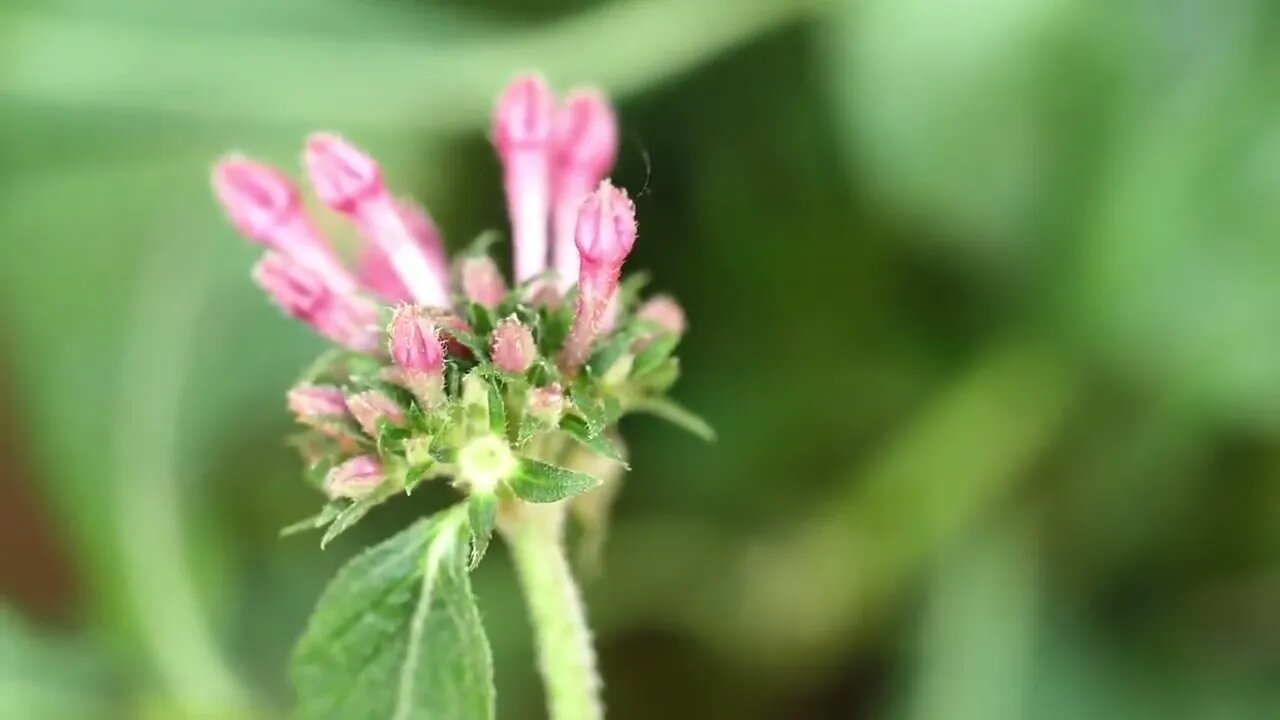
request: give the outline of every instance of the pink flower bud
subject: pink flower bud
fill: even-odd
[[[336,135],[320,133],[309,137],[304,154],[304,162],[318,196],[332,208],[353,218],[363,232],[385,255],[390,266],[416,301],[441,307],[447,304],[447,290],[441,268],[434,264],[422,246],[431,241],[423,236],[421,218],[410,215],[387,192],[378,165],[365,153]]]
[[[325,478],[325,490],[331,499],[343,498],[356,499],[366,496],[380,485],[385,477],[384,471],[378,459],[371,455],[361,455],[350,459],[331,469]]]
[[[636,237],[636,223],[634,206],[624,190],[618,189],[606,180],[601,182],[597,189],[585,199],[580,207],[576,226],[575,243],[580,255],[582,264],[581,280],[592,280],[596,274],[610,269],[615,276],[634,244]]]
[[[505,190],[514,243],[516,282],[521,283],[543,272],[547,266],[548,245],[547,241],[553,156],[552,133],[555,100],[545,82],[538,76],[525,76],[513,82],[499,100],[494,116],[493,141],[503,165]]]
[[[302,211],[298,190],[291,180],[274,168],[237,155],[230,155],[215,164],[212,179],[215,194],[235,226],[245,237],[291,257],[320,275],[328,285],[344,291],[354,289],[354,281],[323,238]]]
[[[575,317],[560,360],[563,369],[571,374],[580,369],[590,355],[591,345],[600,329],[604,316],[616,290],[623,262],[633,247],[636,236],[635,209],[625,192],[604,181],[583,203],[580,209],[575,240],[581,259]]]
[[[554,126],[555,157],[554,178],[555,182],[553,259],[560,287],[567,290],[578,279],[579,258],[574,239],[579,208],[586,196],[607,176],[615,161],[618,148],[618,125],[616,116],[606,97],[595,89],[583,89],[571,93],[565,104],[556,114]]]
[[[551,426],[557,426],[564,412],[565,400],[562,388],[559,384],[553,384],[545,387],[533,388],[528,391],[526,398],[526,412],[543,424]]]
[[[317,273],[293,259],[276,252],[270,252],[254,267],[253,278],[287,314],[310,325],[326,338],[351,349],[366,352],[374,351],[379,344],[377,329],[377,307],[365,300],[329,287]]]
[[[674,335],[682,335],[686,329],[686,317],[684,311],[675,299],[668,295],[656,295],[645,302],[636,313],[638,319],[652,323],[667,333]]]
[[[346,416],[347,412],[346,400],[341,390],[335,387],[309,384],[299,384],[287,392],[287,406],[301,424],[317,427]]]
[[[368,390],[351,395],[346,398],[346,407],[368,437],[374,438],[378,436],[380,423],[384,420],[394,426],[403,426],[405,422],[403,410],[392,400],[380,391]]]
[[[444,349],[440,341],[436,324],[423,307],[403,305],[396,309],[388,328],[390,353],[394,362],[408,373],[426,373],[438,375],[443,372],[444,360]]]
[[[459,263],[459,273],[463,294],[467,299],[491,310],[497,308],[505,297],[507,290],[505,280],[495,262],[489,257],[482,255],[473,255],[462,259]]]
[[[499,323],[492,333],[491,351],[494,364],[504,372],[517,375],[525,373],[537,358],[537,349],[531,331],[513,315]]]
[[[535,281],[527,287],[524,294],[526,302],[533,307],[543,307],[554,310],[560,308],[564,298],[554,282],[548,279],[541,279]]]

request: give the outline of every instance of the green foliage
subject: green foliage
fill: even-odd
[[[517,497],[528,502],[539,503],[551,503],[566,499],[587,491],[599,485],[599,480],[584,473],[526,458],[521,461],[516,471],[508,480],[508,485]]]
[[[494,717],[492,659],[469,582],[466,515],[453,508],[420,521],[353,559],[334,579],[324,593],[294,654],[291,673],[302,718],[484,719]]]

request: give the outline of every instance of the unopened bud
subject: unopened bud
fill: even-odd
[[[371,455],[362,455],[350,459],[330,470],[325,479],[325,489],[330,498],[343,498],[356,499],[366,496],[380,485],[385,477],[383,468],[377,458]]]
[[[346,398],[347,408],[365,433],[372,438],[377,438],[383,421],[395,426],[402,426],[405,422],[404,412],[396,403],[380,391],[370,390],[351,395]]]
[[[462,259],[459,263],[459,273],[463,294],[467,299],[491,310],[498,308],[507,293],[505,279],[494,261],[486,255],[473,255]]]
[[[491,353],[494,364],[504,372],[517,375],[525,373],[537,358],[537,350],[531,330],[522,323],[513,315],[499,323],[492,333]]]
[[[309,384],[299,384],[287,392],[287,405],[299,423],[315,427],[329,423],[335,419],[345,417],[347,413],[346,400],[341,390],[335,387]]]
[[[639,309],[636,314],[638,319],[651,323],[666,333],[678,336],[683,334],[686,329],[686,317],[684,311],[675,299],[668,295],[657,295],[646,301]]]
[[[604,181],[582,204],[577,225],[575,240],[581,259],[577,302],[573,324],[560,359],[561,368],[571,374],[580,369],[590,355],[591,345],[600,329],[607,308],[615,293],[623,262],[631,251],[636,238],[636,223],[634,206],[625,192]]]
[[[527,392],[525,412],[545,426],[555,427],[559,424],[565,408],[565,399],[563,389],[558,383],[543,387],[532,388]]]
[[[398,366],[409,373],[422,373],[439,374],[443,372],[444,358],[444,350],[440,341],[436,324],[424,308],[411,305],[402,305],[397,308],[388,327],[389,345],[391,357]]]

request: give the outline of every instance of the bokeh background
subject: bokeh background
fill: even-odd
[[[283,439],[290,429],[281,394],[322,343],[272,308],[246,277],[256,251],[234,235],[208,195],[206,170],[217,154],[234,147],[295,168],[305,132],[336,129],[376,152],[395,186],[427,202],[455,248],[504,221],[498,167],[486,140],[489,106],[515,72],[540,67],[559,89],[594,81],[615,94],[625,130],[616,180],[637,195],[642,237],[629,263],[684,300],[691,322],[677,398],[710,419],[721,438],[709,446],[644,417],[624,423],[634,456],[600,576],[587,583],[613,718],[1216,719],[1280,718],[1280,7],[1268,0],[643,0],[540,2],[514,0],[6,0],[0,8],[0,588],[0,716],[11,718],[283,718],[290,704],[285,662],[321,586],[347,556],[431,508],[399,501],[322,553],[312,537],[276,537],[317,505]],[[543,717],[527,630],[506,555],[499,549],[474,580],[496,654],[501,718]]]

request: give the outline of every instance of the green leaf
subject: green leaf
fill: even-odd
[[[716,438],[715,431],[705,420],[671,400],[666,398],[646,398],[636,402],[631,406],[631,410],[650,414],[661,418],[695,435],[708,442],[714,442]]]
[[[515,494],[525,501],[537,503],[547,503],[554,502],[580,494],[599,485],[600,481],[593,476],[534,460],[524,458],[513,475],[508,479],[508,483]]]
[[[321,549],[325,548],[330,542],[361,520],[370,510],[386,501],[391,496],[392,491],[388,489],[390,484],[385,482],[368,495],[355,501],[341,510],[329,525],[320,542]]]
[[[671,356],[681,339],[679,335],[667,333],[656,337],[640,352],[636,355],[632,369],[632,377],[641,377],[655,370],[664,364]]]
[[[469,583],[463,507],[455,507],[423,520],[358,556],[344,567],[326,589],[293,656],[291,676],[298,699],[299,718],[323,720],[334,718],[392,718],[396,720],[456,718],[460,720],[485,719],[494,717],[494,695],[491,654]]]
[[[585,447],[607,458],[622,463],[625,467],[629,467],[621,451],[613,441],[602,434],[592,435],[584,420],[576,416],[566,415],[561,419],[560,428]]]
[[[468,521],[471,537],[470,549],[468,561],[468,570],[474,569],[484,557],[491,539],[496,522],[497,498],[494,493],[477,493],[470,496],[467,503]]]
[[[319,512],[312,516],[283,528],[280,532],[280,536],[283,537],[321,528],[329,524],[339,516],[344,506],[334,501],[325,505]]]

